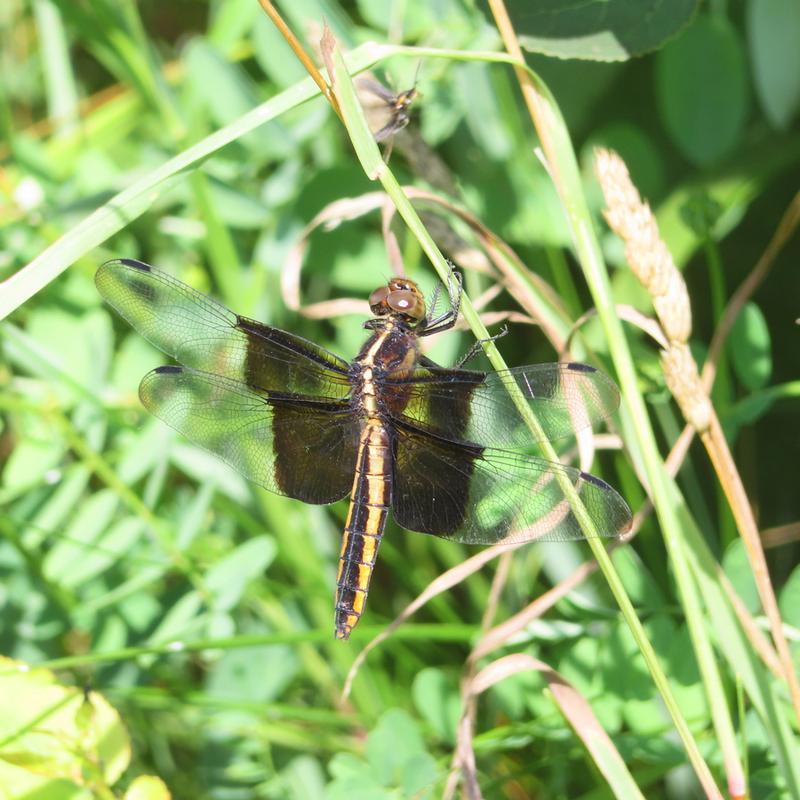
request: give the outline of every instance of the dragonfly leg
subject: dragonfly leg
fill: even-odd
[[[428,336],[448,330],[455,326],[458,317],[462,292],[462,275],[454,269],[452,262],[447,261],[451,271],[447,289],[451,308],[437,317],[427,320],[423,327],[418,332],[418,336]],[[437,284],[429,308],[434,309],[441,290]]]
[[[507,325],[504,325],[502,329],[496,334],[487,338],[476,340],[468,352],[459,360],[455,366],[456,369],[463,367],[467,363],[478,355],[483,349],[483,345],[490,342],[493,342],[507,335],[509,331]]]

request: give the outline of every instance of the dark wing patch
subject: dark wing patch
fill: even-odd
[[[359,78],[356,82],[356,91],[366,117],[368,125],[378,143],[384,141],[393,134],[401,130],[410,122],[410,116],[407,109],[413,98],[409,97],[411,90],[396,95],[377,81],[367,78]]]
[[[314,402],[276,393],[257,393],[241,382],[190,369],[171,366],[157,368],[144,377],[139,390],[141,401],[148,410],[192,441],[219,456],[246,477],[270,491],[314,504],[331,503],[347,495],[351,487],[358,444],[359,426],[347,401]]]
[[[240,381],[255,389],[267,390],[274,389],[318,398],[345,399],[351,390],[347,362],[319,346],[300,337],[240,316],[210,298],[166,274],[138,261],[126,259],[107,262],[96,273],[95,281],[100,294],[118,313],[155,346],[188,367]]]
[[[579,470],[531,456],[442,440],[401,423],[396,426],[396,452],[393,491],[393,513],[398,524],[409,529],[464,543],[487,545],[533,541],[566,541],[586,538],[586,533],[578,521],[568,500],[569,486],[578,495],[598,535],[612,537],[620,535],[630,529],[631,513],[625,501],[603,481]]]
[[[448,440],[502,448],[526,447],[534,438],[508,391],[507,384],[517,387],[539,423],[544,437],[549,440],[572,435],[613,414],[619,403],[618,389],[606,375],[587,365],[563,363],[524,366],[503,371],[486,373],[480,371],[422,366],[400,379],[384,381],[386,391],[398,390],[408,400],[399,419]]]

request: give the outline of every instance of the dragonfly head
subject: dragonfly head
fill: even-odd
[[[415,324],[424,320],[426,314],[425,299],[415,282],[406,278],[396,277],[389,280],[388,284],[380,287],[373,291],[369,298],[369,302],[372,313],[377,317],[395,316],[410,324]]]

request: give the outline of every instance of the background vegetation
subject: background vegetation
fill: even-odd
[[[0,279],[0,348],[0,639],[5,657],[58,670],[21,673],[11,660],[0,666],[0,784],[7,797],[165,797],[165,784],[177,799],[436,797],[445,791],[460,729],[462,766],[475,754],[477,784],[466,774],[464,792],[502,798],[690,797],[700,793],[698,758],[726,794],[800,798],[798,722],[741,535],[705,448],[693,444],[674,485],[644,469],[648,444],[634,410],[643,396],[663,460],[685,424],[666,387],[657,346],[636,323],[624,323],[638,381],[623,384],[624,408],[591,468],[619,489],[637,515],[637,539],[614,552],[613,563],[654,648],[686,728],[681,739],[605,579],[594,573],[587,545],[539,545],[476,566],[466,548],[388,528],[364,620],[348,645],[332,640],[332,588],[346,503],[314,508],[262,492],[146,415],[135,394],[141,375],[166,360],[104,309],[92,283],[96,267],[109,257],[139,257],[214,295],[238,311],[307,336],[348,357],[363,341],[364,298],[391,270],[377,208],[351,203],[336,228],[311,232],[306,251],[296,249],[313,218],[333,202],[377,191],[356,159],[346,131],[255,0],[199,1],[6,0],[0,14]],[[710,2],[567,4],[508,4],[528,62],[555,96],[578,156],[584,193],[600,234],[616,307],[582,322],[570,352],[618,377],[625,364],[605,314],[653,316],[652,300],[628,270],[620,243],[603,225],[592,147],[611,146],[623,156],[688,284],[693,314],[692,348],[701,366],[728,303],[759,262],[763,274],[720,351],[712,397],[758,522],[790,647],[800,635],[798,375],[797,201],[800,12],[790,0]],[[584,194],[544,170],[515,70],[485,55],[505,50],[491,9],[469,0],[292,0],[280,8],[312,54],[326,19],[355,70],[373,66],[395,90],[417,83],[422,96],[407,134],[396,138],[389,166],[402,184],[431,189],[495,233],[499,240],[430,204],[417,204],[440,247],[462,267],[472,300],[483,297],[487,325],[510,319],[510,334],[499,343],[509,365],[556,360],[552,341],[599,300],[572,225]],[[435,595],[366,657],[345,699],[342,686],[359,650],[448,569],[454,585]],[[419,244],[395,221],[404,269],[429,289],[436,279]],[[435,343],[431,356],[450,364],[471,345],[468,336],[454,334]],[[537,129],[549,163],[570,164],[571,150],[549,141],[558,121]],[[360,45],[368,41],[446,49],[440,56]],[[743,606],[737,614],[717,564],[721,564]],[[475,716],[459,729],[462,706]],[[648,484],[658,516],[648,512]]]

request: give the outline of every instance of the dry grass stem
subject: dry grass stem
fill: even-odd
[[[668,345],[662,329],[658,322],[632,306],[625,304],[614,304],[615,312],[619,318],[634,325],[647,334],[663,348]],[[590,308],[579,317],[572,326],[567,337],[566,344],[567,351],[571,346],[572,341],[583,325],[589,320],[597,316],[596,308]]]
[[[774,234],[754,268],[733,294],[724,311],[710,343],[708,354],[702,370],[702,379],[705,390],[710,393],[716,371],[716,365],[725,343],[741,310],[767,276],[779,253],[794,234],[800,222],[800,191],[793,198],[783,215]]]
[[[797,542],[800,538],[800,521],[762,530],[761,536],[764,546],[768,548],[776,547]]]
[[[481,621],[481,635],[483,636],[490,627],[496,614],[503,588],[507,581],[513,557],[513,551],[503,552],[500,558],[492,582],[486,608]],[[476,660],[469,658],[466,663],[464,674],[461,681],[462,691],[462,712],[458,728],[460,729],[468,723],[470,731],[472,730],[477,709],[477,698],[473,695],[468,695],[466,690],[474,679],[477,668]],[[443,795],[444,800],[452,797],[457,787],[458,782],[459,758],[460,748],[457,746],[453,753],[450,770]]]
[[[354,198],[342,198],[327,205],[306,225],[291,247],[285,260],[281,274],[281,289],[283,300],[287,307],[295,311],[301,311],[300,286],[300,279],[303,261],[310,236],[319,226],[326,230],[332,230],[345,221],[353,220],[382,207],[387,200],[384,192],[370,192]],[[314,316],[307,305],[301,312],[308,316]]]
[[[686,285],[659,233],[655,218],[647,204],[643,202],[631,181],[625,164],[614,152],[599,148],[596,153],[596,172],[605,197],[606,207],[604,214],[610,227],[624,242],[627,262],[636,276],[651,296],[654,308],[668,342],[687,343],[691,332],[691,310]]]
[[[262,8],[281,33],[311,77],[320,89],[324,97],[328,100],[336,114],[341,117],[338,102],[332,92],[330,87],[323,77],[319,70],[300,42],[283,19],[279,12],[269,0],[257,0]]]
[[[766,615],[769,620],[784,679],[789,687],[796,716],[800,721],[800,686],[785,636],[756,521],[742,482],[718,419],[700,379],[696,363],[687,344],[691,328],[691,316],[685,284],[660,237],[654,217],[631,182],[625,164],[617,155],[605,149],[597,152],[597,173],[607,204],[605,215],[611,227],[623,240],[630,267],[651,295],[660,321],[668,340],[668,346],[662,352],[662,363],[667,384],[688,422],[697,430],[708,453],[737,524]],[[768,252],[775,253],[796,225],[800,204],[793,203],[773,241],[777,244]],[[740,298],[730,317],[732,321],[744,301]],[[770,264],[773,257],[766,254],[761,263]],[[762,266],[757,277],[758,281],[766,268]],[[748,297],[752,280],[743,295]]]
[[[780,612],[771,581],[757,524],[745,490],[717,416],[713,412],[708,430],[701,434],[701,438],[718,475],[744,544],[762,604],[770,625],[772,635],[781,665],[782,678],[787,682],[796,717],[800,722],[800,686],[784,631]]]
[[[453,228],[446,219],[437,214],[427,213],[421,213],[420,215],[426,227],[442,250],[458,265],[463,268],[486,274],[493,274],[493,269],[491,263],[484,252],[473,246],[463,239]]]
[[[438,576],[410,603],[403,609],[399,615],[359,652],[348,673],[342,693],[342,698],[347,698],[351,690],[353,682],[360,668],[371,651],[390,636],[393,632],[433,597],[452,588],[495,558],[510,550],[517,549],[521,544],[512,545],[496,545],[481,551],[475,555]]]
[[[702,433],[708,429],[712,413],[712,407],[708,396],[702,387],[696,363],[687,344],[670,342],[667,348],[662,351],[661,362],[668,388],[676,400],[685,418],[695,430]]]
[[[531,671],[539,673],[545,681],[554,701],[577,736],[590,754],[594,763],[612,787],[626,786],[627,796],[635,799],[643,797],[636,787],[618,750],[599,722],[587,700],[567,681],[560,674],[547,664],[526,654],[519,653],[504,656],[489,664],[477,673],[464,687],[469,703],[476,703],[479,695],[509,677]],[[465,798],[479,800],[482,796],[477,778],[477,770],[472,742],[472,725],[470,717],[462,716],[457,735],[457,745]],[[444,798],[452,797],[449,783]]]

